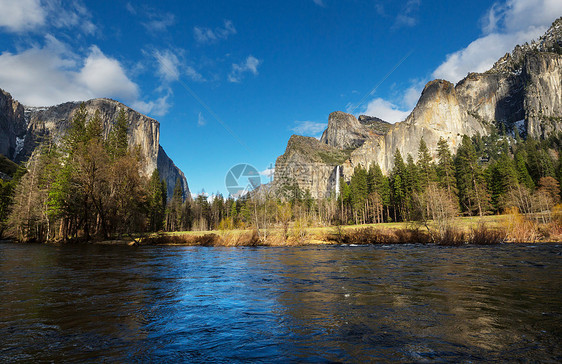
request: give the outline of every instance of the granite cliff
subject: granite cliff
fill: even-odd
[[[483,73],[471,73],[455,85],[445,80],[434,80],[427,83],[416,106],[404,121],[394,124],[389,124],[375,117],[361,116],[357,119],[352,115],[338,111],[330,114],[327,128],[320,139],[292,136],[283,155],[277,159],[273,184],[278,188],[284,184],[296,182],[301,189],[310,191],[313,197],[324,197],[334,193],[337,173],[348,180],[358,164],[367,168],[373,163],[378,163],[385,174],[393,168],[393,153],[398,149],[405,158],[410,153],[416,160],[420,138],[424,140],[435,158],[439,138],[446,139],[452,150],[456,150],[463,135],[489,134],[493,126],[512,132],[516,128],[523,137],[544,138],[553,133],[562,131],[562,18],[558,18],[539,40],[517,47],[497,61],[491,69]],[[323,158],[327,153],[335,158]]]
[[[26,107],[15,100],[6,92],[0,89],[0,153],[18,163],[27,160],[32,154],[38,144],[45,140],[50,139],[55,143],[59,142],[69,128],[69,122],[79,107],[81,102],[69,102],[54,106],[46,107]],[[139,146],[142,162],[142,173],[149,176],[157,167],[162,178],[167,182],[168,196],[172,194],[177,178],[180,181],[185,199],[190,197],[187,181],[183,173],[166,154],[164,150],[159,144],[159,122],[136,111],[119,102],[109,99],[93,99],[84,102],[90,116],[97,110],[100,112],[105,134],[109,133],[121,109],[123,109],[129,124],[128,141],[131,146]]]

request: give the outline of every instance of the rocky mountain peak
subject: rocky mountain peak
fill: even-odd
[[[550,52],[559,54],[562,54],[562,16],[561,18],[556,19],[544,35],[541,36],[538,40],[534,40],[529,43],[525,43],[521,45],[516,45],[511,53],[507,53],[497,61],[487,73],[510,73],[518,75],[522,72],[522,70],[525,58],[529,53],[538,52]]]
[[[324,132],[320,140],[321,142],[337,148],[343,149],[356,148],[362,145],[363,143],[369,135],[369,131],[367,127],[359,122],[353,115],[339,111],[335,111],[329,115],[328,127]]]
[[[364,115],[360,115],[357,120],[363,125],[367,126],[374,134],[379,135],[383,135],[387,133],[390,128],[391,128],[392,124],[377,117]]]
[[[16,162],[25,162],[33,153],[38,144],[48,139],[58,144],[69,128],[70,122],[82,102],[68,102],[54,106],[46,107],[25,107],[5,92],[0,89],[0,153]],[[107,137],[118,117],[120,110],[124,110],[129,125],[128,136],[129,145],[138,146],[141,159],[142,173],[148,176],[158,167],[161,178],[165,180],[168,188],[168,196],[172,195],[176,180],[180,181],[185,198],[190,198],[189,190],[186,179],[183,173],[166,154],[159,144],[159,133],[160,123],[156,120],[142,114],[115,100],[104,98],[96,98],[84,102],[87,112],[91,116],[98,111]]]

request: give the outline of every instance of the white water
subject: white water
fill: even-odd
[[[336,198],[339,197],[340,185],[340,168],[339,164],[336,168]]]

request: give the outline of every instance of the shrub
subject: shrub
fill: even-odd
[[[448,226],[443,232],[437,239],[436,244],[440,245],[449,246],[458,246],[462,245],[466,243],[466,238],[465,233],[461,230],[453,228],[455,227]]]
[[[507,235],[504,229],[492,229],[488,228],[485,224],[479,224],[476,228],[472,228],[468,241],[470,244],[479,245],[490,245],[499,244],[505,242]]]

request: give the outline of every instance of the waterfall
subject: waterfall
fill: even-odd
[[[340,189],[340,168],[339,164],[336,168],[336,198],[339,197]]]

